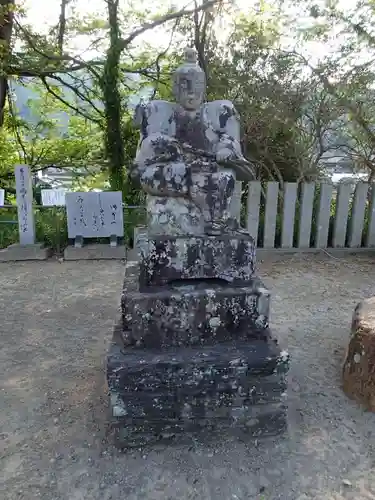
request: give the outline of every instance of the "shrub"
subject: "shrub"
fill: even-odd
[[[0,208],[0,248],[4,248],[19,241],[18,234],[17,214],[16,209],[4,208]],[[11,221],[16,223],[10,223]]]
[[[68,243],[67,220],[66,215],[66,211],[64,207],[43,207],[37,209],[35,213],[36,239],[39,242],[44,243],[47,247],[52,248],[55,253],[60,254],[67,245]]]

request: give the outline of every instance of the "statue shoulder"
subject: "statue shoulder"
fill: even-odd
[[[239,141],[240,131],[239,127],[240,117],[233,103],[228,100],[218,100],[207,103],[204,105],[206,117],[214,129],[227,134]]]
[[[136,107],[134,115],[134,122],[135,126],[140,127],[143,138],[155,133],[162,133],[168,135],[171,133],[171,124],[175,108],[175,104],[168,101],[160,100],[154,100],[144,104],[140,104]]]
[[[176,104],[165,100],[152,100],[147,103],[147,108],[149,113],[158,113],[156,114],[168,113],[173,112]]]
[[[233,116],[239,119],[239,115],[234,105],[231,101],[227,100],[216,100],[209,102],[205,103],[204,106],[209,114],[219,116],[221,115],[229,118]]]

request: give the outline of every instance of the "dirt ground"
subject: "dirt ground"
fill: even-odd
[[[124,264],[120,262],[58,262],[11,264],[0,264],[1,289],[0,296],[1,339],[0,350],[0,497],[5,499],[82,500],[137,500],[141,499],[164,500],[237,500],[260,499],[307,500],[375,499],[375,415],[364,412],[344,396],[340,389],[340,367],[348,338],[352,311],[359,300],[375,293],[375,267],[373,259],[362,257],[332,258],[323,255],[289,258],[272,263],[261,263],[259,273],[273,292],[271,324],[282,345],[290,351],[292,359],[289,381],[289,434],[281,438],[256,442],[223,436],[221,442],[209,445],[196,441],[188,445],[176,445],[136,450],[125,454],[113,449],[108,433],[105,390],[105,357],[114,322],[118,314]]]

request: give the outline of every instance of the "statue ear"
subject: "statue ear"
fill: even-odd
[[[145,113],[144,105],[141,103],[139,103],[135,108],[133,118],[133,125],[138,128],[139,127],[142,125],[143,118]]]
[[[173,83],[172,88],[172,92],[176,100],[178,100],[179,94],[179,79],[178,75],[174,74],[173,76],[172,83]]]

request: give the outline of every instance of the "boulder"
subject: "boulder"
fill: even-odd
[[[364,300],[357,305],[354,311],[352,320],[351,335],[344,363],[342,376],[343,378],[343,390],[350,398],[355,400],[368,410],[375,411],[375,296]]]

